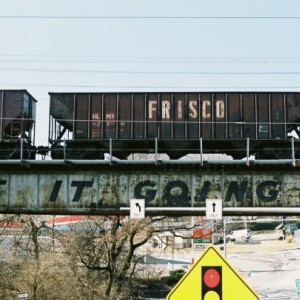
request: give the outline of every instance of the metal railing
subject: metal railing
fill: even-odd
[[[127,159],[119,159],[114,157],[114,152],[123,150],[114,148],[114,140],[109,138],[109,145],[104,159],[88,159],[72,158],[68,157],[68,151],[69,151],[66,140],[62,143],[60,150],[62,154],[60,159],[54,159],[52,163],[71,162],[74,164],[89,164],[93,163],[102,164],[130,164],[134,161],[135,164],[153,164],[157,165],[162,164],[199,164],[200,166],[209,165],[244,165],[248,166],[253,165],[262,165],[266,164],[270,165],[274,164],[281,165],[291,165],[295,167],[300,164],[296,158],[295,138],[290,138],[290,146],[289,150],[290,154],[290,158],[284,159],[256,159],[251,156],[251,143],[248,137],[245,142],[246,147],[243,149],[237,149],[245,154],[244,159],[230,159],[230,157],[225,159],[221,158],[215,152],[216,159],[210,157],[206,158],[208,154],[203,147],[203,138],[199,139],[199,153],[192,152],[195,156],[191,158],[171,159],[167,159],[164,157],[160,156],[163,152],[159,147],[159,139],[156,138],[152,140],[153,144],[153,150],[152,157],[146,159],[142,158],[136,159],[132,156]],[[0,164],[5,164],[5,161],[24,161],[33,162],[34,158],[28,158],[28,153],[24,156],[25,151],[34,151],[38,154],[38,147],[27,147],[23,138],[20,138],[19,149],[13,148],[12,149],[6,148],[0,149]],[[47,152],[50,158],[51,151],[53,151],[50,147],[46,148],[45,153]],[[2,158],[4,152],[9,153],[6,158]],[[132,149],[138,153],[138,149]],[[85,151],[89,151],[89,149],[82,149]],[[50,159],[47,159],[46,162],[49,163]],[[131,149],[126,149],[127,153]],[[10,158],[13,154],[14,159]],[[40,160],[38,156],[37,158],[38,162]],[[81,149],[75,149],[80,151]]]

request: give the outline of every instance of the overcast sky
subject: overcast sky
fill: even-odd
[[[10,0],[0,4],[0,89],[26,89],[38,100],[37,131],[38,144],[47,144],[48,122],[48,92],[73,91],[168,91],[269,90],[300,90],[300,44],[299,40],[300,18],[300,1],[265,0],[225,1],[134,0],[130,1],[122,0],[103,1],[97,0],[53,0],[49,1],[33,0]]]

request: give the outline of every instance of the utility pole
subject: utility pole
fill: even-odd
[[[227,255],[227,248],[226,233],[226,217],[223,217],[223,239],[224,255],[225,259]]]

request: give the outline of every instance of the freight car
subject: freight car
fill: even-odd
[[[0,90],[0,159],[35,159],[36,151],[36,147],[34,146],[35,132],[36,108],[36,100],[25,90]]]
[[[257,159],[280,158],[292,158],[292,144],[296,148],[294,153],[298,153],[298,145],[300,113],[300,93],[266,92],[220,92],[216,93],[202,92],[197,93],[193,92],[183,93],[50,93],[49,141],[52,146],[52,158],[89,159],[101,159],[108,152],[119,158],[125,158],[132,153],[147,152],[167,153],[171,158],[176,159],[190,153],[226,153],[237,159],[241,159],[248,154],[255,154]],[[295,142],[291,143],[291,133],[295,138]]]

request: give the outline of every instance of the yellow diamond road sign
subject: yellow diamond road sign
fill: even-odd
[[[185,275],[181,279],[168,295],[166,299],[169,300],[257,300],[261,299],[233,268],[215,247],[210,246],[199,259]]]

